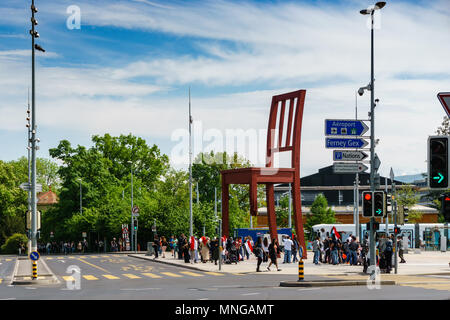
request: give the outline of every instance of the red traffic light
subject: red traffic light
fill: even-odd
[[[444,201],[450,201],[450,197],[446,196],[444,199]]]
[[[364,196],[365,200],[369,201],[370,200],[372,199],[372,195],[370,193],[366,193]]]

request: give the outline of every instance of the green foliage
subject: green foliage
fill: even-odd
[[[82,146],[72,147],[69,141],[65,140],[61,141],[57,147],[49,150],[51,156],[65,164],[59,168],[58,173],[62,181],[59,205],[45,214],[44,221],[46,226],[43,236],[48,238],[50,231],[55,232],[55,240],[70,239],[75,240],[80,239],[82,232],[97,232],[100,238],[116,236],[120,233],[122,224],[130,224],[131,216],[131,182],[133,178],[133,204],[139,206],[141,218],[148,219],[153,217],[151,213],[156,203],[156,188],[161,178],[168,170],[168,157],[161,154],[156,145],[148,146],[144,140],[131,135],[116,137],[106,135],[93,137],[94,146],[88,149]],[[139,224],[139,235],[151,232],[146,229],[150,224],[145,221]],[[80,183],[81,187],[83,214],[80,209]]]
[[[406,207],[410,209],[408,213],[409,214],[408,219],[408,223],[414,223],[422,218],[423,214],[417,211],[415,212],[411,210],[418,202],[419,197],[417,192],[414,186],[410,185],[406,185],[401,188],[397,189],[396,196],[395,198],[398,204],[398,222],[403,225],[404,217],[403,212],[403,208]]]
[[[27,208],[27,193],[18,187],[20,184],[27,181],[27,169],[21,166],[20,162],[15,161],[7,162],[0,161],[0,246],[14,233],[25,233],[25,216]]]
[[[1,246],[1,252],[5,254],[17,254],[19,248],[21,244],[26,248],[27,246],[28,239],[26,235],[25,234],[15,233],[7,239],[5,244]]]
[[[328,207],[328,203],[326,198],[323,194],[319,194],[315,199],[311,207],[310,212],[311,210],[311,215],[309,215],[305,224],[305,228],[312,234],[312,227],[317,224],[329,224],[337,222],[335,218],[335,213],[332,209]]]

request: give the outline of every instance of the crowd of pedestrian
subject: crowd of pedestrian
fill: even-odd
[[[331,264],[335,265],[342,264],[346,264],[355,266],[360,265],[366,266],[370,264],[369,255],[369,250],[370,244],[368,235],[365,236],[362,242],[353,235],[349,235],[346,239],[342,239],[342,236],[336,232],[330,234],[322,229],[316,236],[312,243],[312,248],[314,255],[313,262],[315,265],[324,264]],[[389,235],[381,234],[375,238],[376,244],[375,246],[377,250],[376,255],[377,264],[382,272],[390,273],[392,266],[392,259],[394,252],[395,235]],[[402,237],[397,236],[397,245],[399,257],[401,259],[400,263],[406,263],[403,256],[403,242]]]
[[[76,253],[99,252],[104,252],[104,243],[101,239],[100,241],[95,240],[91,249],[89,246],[88,242],[85,238],[84,240],[74,241],[58,241],[38,242],[38,252],[41,254],[72,254]],[[116,242],[114,238],[111,242],[111,246],[112,252]]]

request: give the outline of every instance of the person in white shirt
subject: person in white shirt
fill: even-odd
[[[284,245],[284,259],[283,263],[291,263],[291,255],[293,242],[288,235],[283,241]]]

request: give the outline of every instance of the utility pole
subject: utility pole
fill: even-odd
[[[370,121],[371,121],[371,134],[370,141],[371,139],[370,152],[371,156],[370,163],[370,189],[373,193],[375,190],[375,140],[375,100],[374,95],[375,91],[374,78],[374,15],[375,11],[383,8],[387,4],[384,2],[377,2],[373,9],[365,9],[360,11],[361,14],[366,15],[370,14],[371,20],[371,80],[370,84],[371,98]],[[375,205],[375,201],[372,201],[372,216],[370,220],[370,264],[372,267],[374,273],[376,266],[375,239],[374,226],[375,220],[374,215]]]
[[[192,130],[191,130],[193,119],[191,115],[191,91],[189,86],[189,189],[190,219],[190,235],[192,238],[193,234],[193,223],[192,202],[192,133],[191,135]]]
[[[28,135],[27,143],[28,169],[28,185],[31,186],[31,133],[31,122],[30,124],[31,119],[30,98],[30,93],[28,88],[28,97],[27,120],[27,124],[26,124]],[[28,212],[32,212],[31,204],[32,200],[31,199],[31,188],[28,188],[28,197],[27,201],[28,207]],[[31,236],[29,236],[28,241],[28,252],[32,252],[31,247],[32,245],[31,240]],[[28,231],[31,232],[31,230]]]
[[[36,136],[37,131],[36,118],[36,110],[35,87],[35,49],[44,52],[46,51],[44,49],[35,43],[35,38],[39,38],[39,33],[35,29],[35,27],[38,23],[34,16],[38,11],[34,4],[34,0],[32,0],[31,11],[31,20],[32,28],[30,31],[32,42],[32,87],[31,92],[32,99],[31,120],[31,207],[31,228],[30,232],[31,238],[31,251],[37,251],[37,206],[36,183],[36,152],[39,148],[35,143],[40,141]]]

